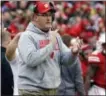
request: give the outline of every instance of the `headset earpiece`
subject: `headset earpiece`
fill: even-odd
[[[34,13],[38,13],[37,7],[37,3],[34,7]]]

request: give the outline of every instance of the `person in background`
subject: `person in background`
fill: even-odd
[[[68,95],[73,95],[74,96],[78,94],[80,96],[84,96],[85,94],[84,86],[83,81],[81,69],[79,58],[77,58],[77,61],[73,64],[72,64],[69,66],[65,66],[63,65],[65,64],[61,65],[61,78],[62,80],[57,92],[57,95],[67,96]],[[73,45],[71,41],[73,38],[69,35],[63,35],[62,37],[64,44],[66,44],[67,47],[69,47]],[[69,58],[67,55],[66,58]],[[74,43],[76,43],[75,41]]]
[[[12,70],[8,61],[7,60],[6,55],[6,51],[7,47],[11,40],[11,37],[9,32],[8,32],[4,29],[2,29],[1,36],[1,95],[4,96],[8,96],[6,95],[12,96],[13,95],[13,91],[14,83]]]
[[[96,50],[102,50],[102,44],[101,40],[98,39],[96,43]],[[102,36],[104,34],[106,34],[106,32],[101,32],[100,36],[98,37],[99,39],[101,35]]]
[[[85,87],[87,94],[91,96],[92,95],[100,95],[98,96],[102,95],[105,96],[106,94],[106,73],[105,68],[106,68],[105,64],[106,64],[105,62],[106,58],[106,43],[105,39],[106,41],[105,33],[103,34],[99,37],[99,42],[101,42],[102,50],[95,50],[88,58],[89,66],[88,71],[86,75]],[[94,86],[90,87],[90,82],[91,78],[93,81],[93,85]]]
[[[82,51],[80,52],[79,57],[79,58],[81,62],[81,66],[83,79],[85,81],[86,74],[88,67],[88,59],[89,55],[93,52],[93,48],[88,44],[83,44],[83,46],[81,48]]]
[[[23,32],[19,40],[18,47],[19,52],[19,56],[21,57],[22,62],[23,63],[19,64],[19,76],[18,81],[19,95],[25,96],[24,95],[30,96],[30,95],[34,96],[43,95],[47,96],[48,95],[56,95],[57,88],[58,88],[61,82],[60,71],[60,62],[62,62],[64,61],[66,65],[76,62],[77,58],[78,51],[81,45],[81,43],[79,39],[77,39],[77,41],[75,45],[70,49],[65,46],[62,41],[57,29],[56,30],[52,30],[52,23],[54,19],[54,12],[56,11],[53,4],[50,2],[39,2],[41,1],[37,2],[35,6],[34,13],[32,20],[27,27],[25,31],[26,32]],[[67,56],[70,58],[65,58]]]

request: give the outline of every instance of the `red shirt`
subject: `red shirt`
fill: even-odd
[[[81,67],[82,71],[82,75],[84,78],[87,72],[88,64],[88,62],[86,60],[81,60]]]
[[[105,63],[106,56],[106,55],[105,55],[101,52],[96,51],[90,55],[88,59],[89,64],[96,64],[99,68],[96,72],[95,76],[93,78],[94,82],[99,85],[102,85],[106,87],[106,82],[105,78],[106,68],[105,64],[106,62]]]

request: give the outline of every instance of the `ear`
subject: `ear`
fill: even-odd
[[[38,21],[38,17],[35,13],[33,16],[33,20],[37,22]]]

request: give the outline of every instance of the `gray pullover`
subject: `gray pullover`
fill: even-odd
[[[64,61],[65,59],[67,62],[67,64],[71,64],[76,61],[76,56],[73,55],[70,49],[67,48],[63,43],[60,36],[58,34],[57,38],[57,42],[55,46],[51,43],[49,41],[49,33],[45,33],[39,29],[31,22],[30,22],[25,32],[23,32],[21,36],[18,44],[19,56],[21,57],[22,61],[19,65],[19,72],[18,85],[19,89],[25,89],[36,90],[44,88],[49,89],[56,88],[60,85],[61,81],[60,72],[60,62]],[[69,55],[70,58],[66,59],[64,57],[65,54]],[[69,53],[71,54],[67,54],[67,52]]]

